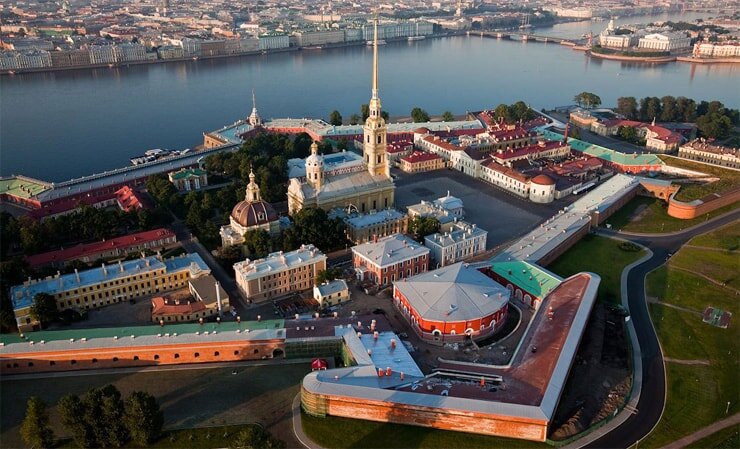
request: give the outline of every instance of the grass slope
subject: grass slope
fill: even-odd
[[[668,165],[680,168],[701,172],[721,179],[717,181],[705,184],[682,184],[681,188],[676,195],[675,199],[681,201],[690,201],[702,198],[712,193],[719,193],[740,186],[740,171],[732,170],[711,165],[699,163],[675,157],[662,155],[664,156],[658,156]]]
[[[662,267],[649,275],[647,281],[647,294],[659,301],[691,310],[681,310],[662,304],[650,304],[650,310],[665,357],[684,360],[706,360],[710,365],[689,365],[670,362],[666,364],[668,398],[662,418],[655,430],[641,443],[639,447],[660,447],[698,430],[714,422],[739,411],[740,393],[738,378],[740,370],[740,360],[738,356],[739,328],[737,322],[740,311],[737,295],[730,290],[712,284],[700,277],[673,267],[682,266],[709,276],[723,276],[737,269],[737,257],[731,253],[701,251],[684,247],[668,262],[668,267]],[[720,307],[734,314],[728,329],[722,329],[702,322],[699,312],[708,306]],[[707,235],[696,237],[688,245],[712,246],[723,249],[732,238],[727,236],[728,228],[724,228]],[[715,443],[724,444],[729,436]],[[729,414],[725,412],[730,401]]]

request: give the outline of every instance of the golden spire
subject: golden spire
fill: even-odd
[[[376,12],[374,23],[374,31],[373,54],[373,68],[372,91],[372,98],[377,100],[378,96],[378,17]]]

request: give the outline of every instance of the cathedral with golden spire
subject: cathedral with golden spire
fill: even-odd
[[[306,174],[304,178],[292,178],[288,188],[288,207],[291,215],[306,207],[315,206],[328,211],[334,208],[352,208],[362,213],[394,207],[395,197],[395,186],[390,175],[390,168],[386,150],[387,140],[387,130],[385,121],[382,116],[381,102],[379,97],[378,36],[377,28],[378,21],[376,16],[374,33],[372,79],[372,91],[369,107],[369,115],[363,128],[363,169],[345,173],[330,174],[324,172],[323,156],[318,153],[318,147],[315,142],[311,148],[312,154],[305,159]]]

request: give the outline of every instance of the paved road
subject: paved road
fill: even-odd
[[[198,253],[208,265],[211,269],[211,273],[219,282],[229,296],[230,303],[232,307],[237,306],[237,311],[241,313],[245,312],[249,307],[239,290],[234,279],[202,244],[197,241],[183,222],[173,216],[173,221],[171,226],[182,246],[189,253]]]
[[[628,298],[631,317],[634,323],[642,355],[643,374],[641,395],[635,413],[616,429],[586,446],[590,448],[621,448],[628,447],[648,435],[661,417],[665,399],[665,377],[664,364],[657,336],[649,314],[644,288],[644,279],[647,274],[665,263],[669,256],[677,251],[689,240],[697,235],[706,233],[740,219],[740,209],[681,232],[658,236],[638,235],[607,231],[603,232],[636,242],[649,248],[654,253],[652,257],[634,268],[628,275]]]

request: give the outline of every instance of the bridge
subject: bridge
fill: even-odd
[[[548,43],[550,42],[570,46],[575,46],[581,44],[586,41],[583,39],[570,39],[551,36],[539,35],[524,31],[471,31],[467,33],[470,36],[479,36],[499,39],[516,40],[524,42],[537,42]]]

